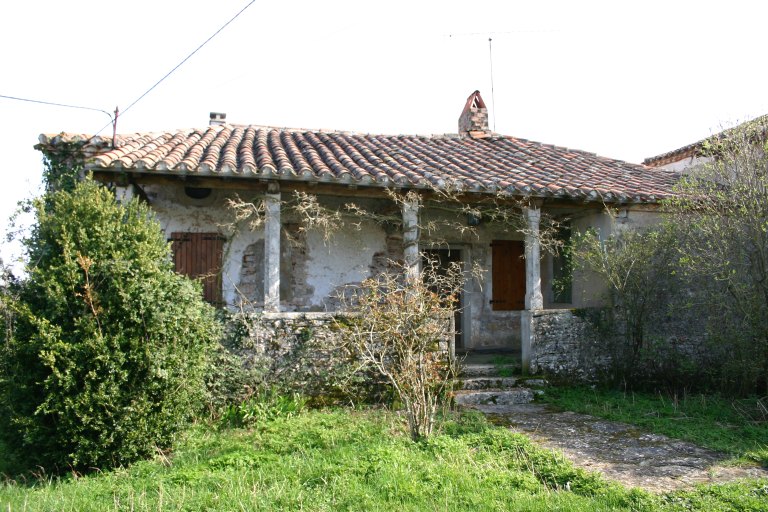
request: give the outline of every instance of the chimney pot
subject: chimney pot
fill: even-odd
[[[491,135],[488,120],[488,111],[479,91],[475,91],[469,96],[459,119],[458,125],[460,137],[483,138]]]
[[[209,125],[212,126],[218,126],[222,125],[226,123],[226,113],[214,112],[210,112],[210,116]]]

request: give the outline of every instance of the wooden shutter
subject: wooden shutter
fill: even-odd
[[[224,238],[217,233],[188,233],[176,232],[171,234],[172,247],[176,272],[201,281],[203,288],[204,299],[213,304],[222,305],[222,287],[221,274]]]
[[[524,251],[524,242],[504,240],[502,241],[493,241],[491,245],[492,249],[492,298],[491,303],[493,311],[500,311],[521,310],[525,309],[525,295],[526,291]]]

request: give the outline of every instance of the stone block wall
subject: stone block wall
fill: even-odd
[[[315,312],[291,313],[267,313],[250,315],[243,323],[245,333],[233,351],[243,360],[245,367],[261,369],[266,384],[282,386],[310,396],[319,397],[321,401],[332,402],[342,398],[348,387],[355,392],[354,365],[354,356],[343,349],[335,314]]]
[[[592,316],[599,314],[597,309],[592,315],[576,315],[575,310],[565,309],[536,311],[533,316],[530,371],[534,374],[541,373],[566,380],[587,382],[596,380],[601,371],[610,365],[610,357],[601,348],[604,344]]]
[[[613,366],[613,360],[627,345],[622,333],[620,310],[605,308],[586,308],[582,309],[558,309],[537,311],[533,314],[530,371],[573,382],[595,382],[606,376]],[[704,367],[713,355],[708,347],[703,324],[696,320],[695,313],[682,313],[653,319],[647,325],[644,339],[645,357],[637,360],[635,366],[641,374],[650,376],[675,375],[677,365],[691,363],[695,366]]]
[[[345,323],[351,321],[353,316],[340,313],[316,312],[282,312],[274,313],[252,314],[244,325],[244,334],[235,347],[230,349],[241,358],[246,368],[260,370],[266,384],[274,384],[309,396],[322,403],[378,400],[385,389],[382,378],[373,371],[360,372],[360,363],[354,353],[344,347],[339,333]],[[452,348],[448,342],[454,338],[451,332],[440,345],[439,350],[447,352]],[[452,322],[452,316],[445,321]]]

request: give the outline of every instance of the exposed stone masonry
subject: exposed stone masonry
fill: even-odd
[[[307,262],[309,258],[309,249],[307,243],[306,231],[302,229],[299,223],[284,223],[282,227],[281,254],[281,274],[280,289],[281,303],[284,308],[289,307],[298,311],[306,311],[315,288],[308,284],[307,273]]]
[[[263,272],[264,250],[264,239],[255,242],[247,246],[242,257],[242,265],[241,269],[238,289],[242,296],[241,298],[252,303],[257,304],[263,303],[264,291],[264,276]]]
[[[611,362],[605,354],[599,356],[601,343],[599,335],[593,323],[584,317],[576,315],[573,310],[540,310],[533,314],[530,373],[540,373],[576,381],[592,381],[596,379],[599,371],[606,368]]]
[[[300,312],[256,314],[250,317],[247,336],[238,343],[234,352],[241,357],[246,368],[264,370],[266,382],[289,387],[303,394],[325,402],[334,402],[340,400],[355,400],[362,401],[372,398],[382,390],[380,376],[371,373],[359,374],[359,362],[354,354],[343,346],[339,331],[353,317],[338,313],[312,312]],[[440,344],[439,349],[444,352],[449,350],[448,341],[454,337],[450,333],[446,340]]]
[[[585,308],[587,309],[541,310],[533,313],[530,373],[540,373],[570,381],[595,382],[612,367],[612,357],[626,348],[626,342],[622,339],[620,319],[615,319],[619,311],[611,311],[606,308]],[[645,343],[653,356],[637,363],[642,365],[641,370],[651,375],[658,372],[674,372],[674,366],[687,361],[695,362],[697,366],[705,367],[711,359],[717,356],[707,344],[703,324],[697,321],[694,313],[682,314],[656,319],[645,334]]]

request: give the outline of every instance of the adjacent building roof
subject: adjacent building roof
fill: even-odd
[[[671,194],[675,176],[668,171],[599,156],[592,153],[497,134],[476,138],[453,135],[433,136],[396,136],[285,129],[257,126],[221,125],[166,133],[141,133],[117,136],[112,149],[112,139],[73,134],[41,135],[37,149],[54,150],[58,147],[80,146],[86,158],[86,168],[95,171],[142,173],[150,175],[199,176],[288,181],[323,182],[365,186],[430,188],[451,186],[474,192],[496,192],[501,190],[514,195],[581,199],[590,201],[655,202]]]
[[[671,151],[644,159],[643,164],[656,167],[683,160],[689,158],[700,156],[707,142],[713,142],[727,137],[735,131],[742,129],[747,125],[762,126],[763,134],[765,131],[765,127],[768,126],[768,115],[764,115],[740,124],[732,128],[727,129],[695,142]]]

